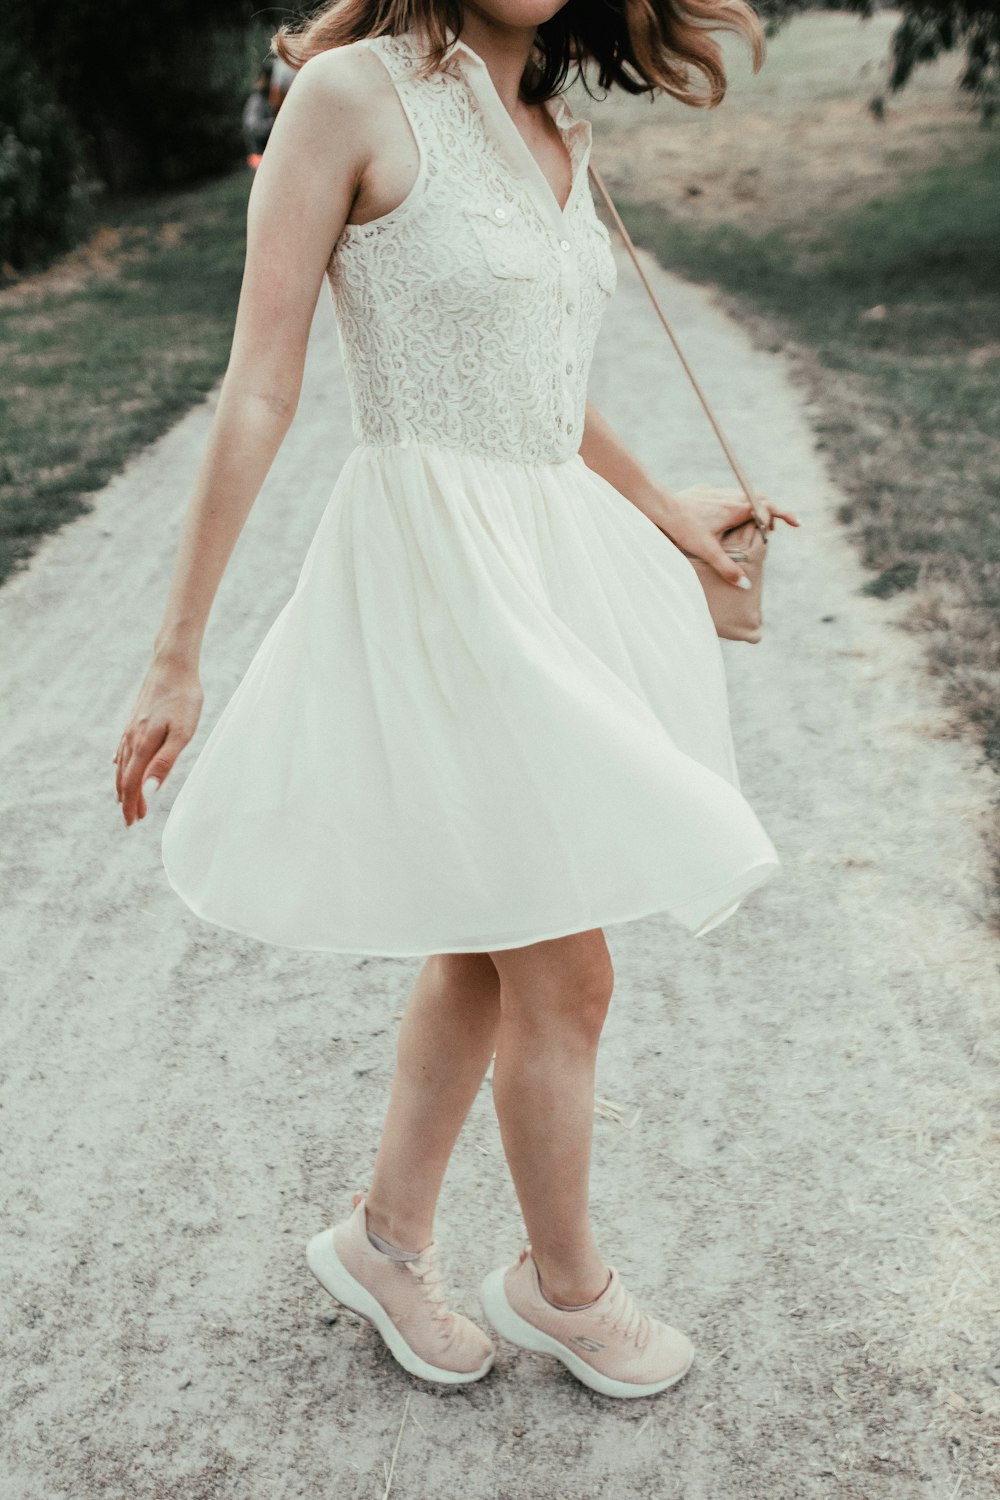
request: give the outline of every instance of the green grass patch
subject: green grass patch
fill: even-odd
[[[0,582],[25,563],[41,536],[91,508],[87,496],[118,473],[129,456],[162,434],[189,407],[207,393],[226,367],[244,262],[249,177],[243,171],[188,191],[112,204],[101,213],[101,228],[90,242],[44,275],[0,292],[0,338],[5,376],[0,402]]]
[[[826,413],[818,428],[849,498],[840,517],[859,541],[865,563],[875,571],[867,589],[878,596],[914,591],[913,626],[927,633],[932,668],[945,680],[947,700],[961,709],[995,768],[1000,770],[1000,209],[1000,139],[986,133],[977,160],[931,169],[901,185],[895,193],[835,219],[799,225],[790,233],[753,236],[734,226],[703,228],[672,220],[656,205],[624,205],[623,216],[634,236],[668,266],[697,281],[717,284],[769,328],[815,354],[817,393]]]

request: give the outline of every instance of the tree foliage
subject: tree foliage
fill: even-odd
[[[239,103],[246,86],[245,34],[253,12],[248,0],[77,0],[68,5],[40,5],[37,0],[5,0],[5,33],[18,45],[28,65],[37,67],[79,130],[97,173],[114,189],[172,184],[230,166],[239,154]],[[236,58],[243,76],[235,86],[230,60]]]
[[[72,121],[38,68],[12,47],[0,40],[0,264],[20,270],[38,257],[69,245],[74,230],[79,148]]]

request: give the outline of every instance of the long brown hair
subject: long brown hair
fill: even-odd
[[[712,108],[721,102],[728,84],[720,47],[710,33],[719,30],[739,33],[751,47],[754,73],[762,67],[765,50],[763,26],[747,0],[580,0],[568,0],[556,14],[537,28],[535,47],[521,85],[525,102],[538,103],[560,92],[567,83],[571,65],[591,93],[583,69],[588,60],[596,63],[600,88],[618,87],[631,94],[665,92],[685,104]],[[427,38],[428,48],[424,70],[429,74],[439,65],[447,48],[446,29],[459,36],[464,16],[463,0],[333,0],[299,23],[281,25],[271,43],[282,59],[297,67],[315,54],[376,35],[393,35],[416,28]]]

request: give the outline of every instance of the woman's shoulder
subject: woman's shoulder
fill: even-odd
[[[380,65],[372,55],[372,47],[367,39],[328,48],[313,55],[299,68],[297,76],[299,83],[308,80],[313,93],[344,98],[354,97],[360,100],[369,92],[372,78],[378,76]]]
[[[281,112],[293,110],[320,131],[364,133],[369,126],[377,123],[393,91],[391,79],[366,39],[323,50],[312,56],[299,68],[294,89],[290,90]]]

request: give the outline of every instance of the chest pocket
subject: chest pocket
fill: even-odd
[[[538,276],[540,261],[537,245],[533,243],[529,228],[519,205],[508,200],[499,199],[494,202],[465,206],[464,212],[490,271],[497,277],[515,279],[531,279]]]

